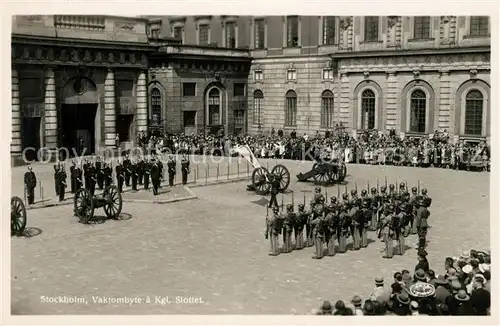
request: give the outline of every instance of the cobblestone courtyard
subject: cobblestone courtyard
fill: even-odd
[[[391,260],[382,259],[378,239],[365,249],[319,260],[312,260],[312,248],[272,257],[268,255],[269,242],[264,239],[266,207],[258,204],[262,197],[245,191],[245,181],[191,189],[199,199],[163,205],[124,203],[123,212],[126,219],[89,226],[78,223],[72,212],[72,206],[62,206],[28,211],[28,228],[39,229],[43,233],[29,238],[12,238],[12,314],[278,314],[305,313],[319,306],[323,300],[350,299],[355,293],[366,297],[373,289],[375,276],[383,276],[388,283],[394,271],[406,268],[412,270],[416,263],[416,251],[410,248],[404,256],[396,256]],[[409,187],[419,184],[428,189],[433,201],[431,209],[428,252],[431,267],[440,273],[446,256],[458,255],[462,249],[489,249],[490,241],[489,214],[489,174],[432,169],[354,165],[349,165],[347,190],[353,189],[356,182],[358,189],[376,185],[377,177],[381,185],[386,175],[389,182],[407,181]],[[312,164],[285,161],[290,170],[295,203],[303,202],[302,189],[313,190],[314,184],[296,182],[295,174],[309,170]],[[133,305],[94,303],[91,297],[150,297],[152,302]],[[43,302],[42,297],[86,297],[87,304],[60,304]],[[18,184],[22,183],[23,168],[13,168],[13,194],[19,194]],[[187,298],[201,298],[203,303],[175,303],[176,296]],[[168,297],[172,304],[155,303],[155,296]],[[328,196],[337,195],[337,186],[328,188]],[[285,204],[291,202],[291,193],[284,195]],[[416,240],[413,235],[406,242],[413,246]],[[48,184],[52,166],[45,172]],[[375,232],[368,235],[375,241]]]

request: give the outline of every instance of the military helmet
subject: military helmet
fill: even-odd
[[[395,189],[395,185],[394,184],[390,184],[389,187],[390,190],[394,190]]]
[[[377,188],[373,187],[371,189],[371,193],[374,194],[378,193],[377,192]]]
[[[305,205],[303,204],[299,204],[298,207],[299,210],[301,210],[305,208]]]
[[[358,197],[355,201],[355,204],[359,206],[362,204],[362,200],[359,198]]]
[[[315,193],[316,191],[317,193],[321,192],[321,188],[320,187],[316,187],[315,189]]]
[[[353,196],[357,195],[357,193],[356,189],[352,189],[351,192],[351,196]]]
[[[320,203],[324,203],[325,202],[325,198],[322,194],[321,197],[320,195],[318,199]]]
[[[292,204],[288,204],[287,206],[287,210],[290,211],[294,209],[292,208],[294,208]]]
[[[386,186],[382,186],[381,188],[381,192],[384,193],[386,192],[387,188]]]
[[[274,208],[273,206],[273,212],[277,213],[278,211],[279,213],[279,209],[276,205]]]
[[[388,212],[393,212],[394,211],[394,207],[391,203],[390,205],[388,205],[386,209],[387,209]]]
[[[342,195],[342,199],[344,200],[348,200],[348,195],[349,194],[345,193]]]
[[[337,202],[337,197],[333,196],[330,198],[331,202]]]
[[[422,195],[426,195],[427,193],[427,189],[425,188],[424,187],[421,191]]]
[[[363,189],[361,193],[361,196],[366,196],[367,194],[367,190]]]
[[[402,188],[406,188],[406,184],[403,182],[401,182],[400,185],[400,190]]]
[[[417,187],[412,187],[411,191],[413,192],[411,193],[417,193],[418,191]]]

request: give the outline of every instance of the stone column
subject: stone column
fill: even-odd
[[[137,90],[136,99],[136,112],[135,116],[136,126],[136,130],[138,134],[142,132],[147,132],[148,114],[147,91],[146,78],[146,74],[143,70],[139,74],[137,81],[137,85],[136,90]]]
[[[58,116],[56,104],[56,96],[55,73],[53,68],[51,66],[45,70],[45,94],[44,107],[45,129],[45,134],[44,132],[45,140],[45,147],[50,148],[56,148],[58,145]]]
[[[339,106],[338,116],[336,120],[339,124],[341,121],[345,127],[349,126],[349,121],[353,119],[350,117],[351,97],[351,92],[349,82],[349,77],[346,71],[340,74],[340,108]],[[357,125],[353,125],[353,129],[357,129]]]
[[[451,86],[450,75],[449,71],[442,70],[444,71],[440,71],[440,86],[439,90],[440,94],[439,101],[438,120],[437,127],[439,130],[446,129],[451,135],[455,132],[449,128],[453,125],[450,120],[452,117],[450,110],[451,101]]]
[[[115,86],[115,82],[114,73],[112,69],[108,69],[105,81],[104,88],[104,144],[106,148],[112,148],[116,147],[115,141],[116,133],[116,105]]]
[[[394,70],[387,72],[386,88],[387,92],[386,97],[385,111],[385,116],[378,120],[384,124],[384,120],[386,125],[378,126],[380,130],[386,129],[403,130],[405,129],[405,125],[398,127],[398,121],[397,98],[398,97],[397,90],[397,82]],[[384,114],[384,112],[380,112],[379,114]],[[379,100],[383,100],[381,97]]]
[[[12,99],[11,108],[12,116],[11,120],[12,128],[12,138],[10,148],[12,158],[17,158],[21,156],[22,149],[21,134],[21,116],[20,107],[19,90],[19,86],[18,71],[14,66],[12,69],[11,87]]]

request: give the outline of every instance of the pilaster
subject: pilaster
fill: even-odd
[[[393,71],[388,71],[386,74],[387,78],[386,79],[386,96],[385,111],[386,109],[385,116],[382,120],[385,121],[385,128],[379,128],[382,129],[389,129],[400,130],[398,124],[399,118],[398,120],[397,101],[397,86],[396,73]]]
[[[349,77],[347,73],[340,73],[340,104],[338,120],[342,122],[344,126],[349,126],[351,119],[350,115],[351,99],[351,93],[349,81]]]
[[[21,114],[20,110],[19,87],[19,83],[18,72],[16,68],[12,68],[11,87],[12,100],[11,107],[12,116],[11,120],[12,130],[12,138],[10,148],[11,153],[11,157],[20,157],[22,152],[21,133]]]
[[[450,130],[450,126],[452,125],[450,120],[452,116],[450,108],[451,102],[451,87],[450,72],[445,70],[440,71],[440,85],[439,92],[440,90],[439,104],[439,108],[437,128],[440,130],[445,129]]]
[[[116,133],[116,107],[115,84],[114,72],[109,68],[105,79],[104,90],[104,144],[106,148],[114,148],[116,145],[115,141]]]
[[[147,132],[148,115],[147,102],[147,90],[146,83],[147,85],[146,74],[143,70],[139,74],[137,81],[136,93],[136,103],[137,103],[135,116],[136,128],[137,133]]]
[[[58,117],[56,103],[56,96],[55,73],[53,67],[48,67],[45,71],[45,87],[44,110],[44,118],[45,126],[44,131],[45,140],[44,145],[48,148],[56,148],[58,145]]]

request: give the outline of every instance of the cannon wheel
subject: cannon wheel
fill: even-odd
[[[22,200],[18,197],[11,197],[11,235],[22,235],[25,229],[27,222],[26,208]]]
[[[336,179],[340,182],[344,181],[345,178],[347,174],[347,168],[345,163],[341,163],[338,168],[338,173],[337,171],[338,177],[338,179]]]
[[[275,166],[272,168],[271,173],[279,176],[280,180],[280,189],[283,191],[287,189],[289,185],[290,181],[290,174],[289,170],[283,165],[279,164]]]
[[[104,211],[107,217],[115,219],[120,215],[122,208],[122,197],[118,189],[115,185],[110,185],[104,189],[103,193],[103,197],[106,202],[103,206]]]
[[[79,218],[81,222],[85,224],[89,223],[89,221],[93,219],[94,213],[94,202],[90,192],[86,189],[83,188],[78,190],[75,194],[74,199],[74,214]]]
[[[270,183],[266,179],[268,175],[269,177],[269,172],[266,168],[262,167],[260,167],[253,170],[252,175],[252,184],[254,187],[256,193],[260,195],[267,195],[269,192],[271,187]]]
[[[314,176],[313,176],[315,184],[321,186],[325,186],[329,184],[334,180],[335,176],[333,172],[331,171],[325,171],[323,172],[314,174]]]

